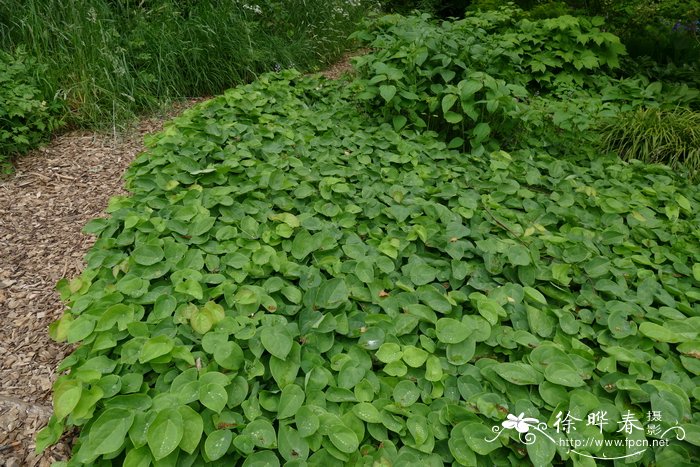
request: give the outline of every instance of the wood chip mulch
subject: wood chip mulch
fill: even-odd
[[[83,235],[80,231],[89,220],[102,216],[111,196],[124,195],[122,175],[137,154],[143,150],[143,136],[161,129],[163,122],[196,101],[176,106],[164,117],[144,120],[133,130],[120,135],[109,135],[82,131],[61,135],[47,145],[19,159],[15,165],[15,173],[0,179],[0,343],[0,467],[48,467],[53,462],[68,459],[73,437],[70,433],[57,444],[40,455],[34,453],[36,433],[46,424],[52,412],[51,391],[57,365],[73,350],[68,346],[53,342],[48,336],[48,325],[60,317],[65,308],[54,287],[60,279],[77,277],[85,266],[83,257],[94,242],[94,237]],[[349,59],[361,51],[346,55],[341,61],[323,72],[327,78],[335,79],[351,71]]]
[[[142,151],[144,135],[162,128],[163,117],[143,120],[136,128],[121,135],[109,135],[84,132],[73,132],[57,137],[47,146],[19,159],[15,165],[16,173],[0,180],[0,336],[0,466],[48,466],[54,461],[67,459],[70,449],[70,439],[66,439],[41,455],[34,455],[34,439],[37,431],[45,425],[52,412],[51,391],[57,365],[72,349],[68,346],[55,343],[48,338],[47,326],[62,315],[64,306],[54,288],[59,279],[77,277],[84,268],[83,257],[94,241],[93,237],[81,234],[81,230],[88,221],[102,215],[110,197],[124,194],[122,175],[136,155]],[[166,117],[171,117],[188,105],[185,103],[172,109]]]

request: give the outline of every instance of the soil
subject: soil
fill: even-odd
[[[111,196],[125,195],[122,176],[136,155],[143,151],[144,135],[161,130],[163,123],[193,104],[195,100],[176,105],[162,117],[146,119],[130,130],[119,134],[92,133],[83,131],[67,133],[56,138],[47,145],[19,159],[15,165],[15,173],[0,180],[0,320],[0,410],[0,467],[50,466],[52,462],[68,459],[74,435],[70,432],[56,445],[39,454],[34,453],[36,432],[46,424],[52,412],[51,389],[56,376],[55,367],[72,351],[71,347],[51,341],[47,331],[48,325],[61,316],[64,307],[54,286],[62,278],[70,279],[79,275],[85,266],[83,257],[94,242],[94,237],[82,234],[81,229],[91,219],[102,216]],[[322,73],[332,80],[351,71],[349,60],[356,52],[345,57],[339,62]]]

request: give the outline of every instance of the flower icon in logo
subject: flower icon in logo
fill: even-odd
[[[506,429],[516,429],[520,433],[527,433],[531,427],[535,424],[539,423],[539,420],[532,418],[525,418],[525,414],[521,412],[521,414],[517,416],[510,414],[507,415],[507,420],[502,422],[502,426]]]

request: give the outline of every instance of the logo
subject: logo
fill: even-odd
[[[623,414],[614,433],[621,433],[625,438],[607,439],[603,438],[604,430],[611,423],[607,411],[601,410],[588,414],[584,426],[597,427],[601,436],[577,437],[570,436],[585,420],[575,417],[569,412],[558,412],[552,426],[535,418],[525,417],[525,413],[521,413],[517,416],[508,413],[506,420],[490,429],[495,435],[492,439],[484,438],[488,442],[495,442],[504,431],[517,430],[519,440],[527,446],[538,442],[538,436],[542,434],[543,442],[550,442],[559,447],[567,447],[567,453],[573,453],[593,459],[604,460],[613,460],[624,459],[636,456],[651,448],[668,446],[673,439],[681,441],[685,439],[686,432],[679,424],[663,430],[661,412],[655,411],[647,413],[647,423],[645,428],[630,410]],[[605,448],[620,448],[626,448],[627,455],[605,456]],[[593,455],[585,450],[591,450],[600,455]],[[646,436],[653,437],[650,441]]]

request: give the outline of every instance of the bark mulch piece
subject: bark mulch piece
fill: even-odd
[[[122,175],[136,156],[143,150],[143,137],[162,128],[163,122],[201,99],[176,106],[164,117],[144,120],[133,130],[121,135],[110,135],[86,132],[73,132],[56,137],[48,146],[34,151],[16,162],[14,175],[0,179],[0,318],[3,324],[0,328],[0,467],[49,467],[53,461],[68,460],[73,436],[68,434],[57,444],[40,455],[34,454],[36,432],[46,424],[52,412],[51,391],[57,365],[73,348],[53,342],[48,335],[47,326],[62,315],[64,307],[54,286],[62,278],[70,279],[79,276],[85,265],[83,258],[94,242],[94,237],[82,235],[81,230],[89,220],[103,216],[109,198],[124,194]],[[344,56],[340,62],[322,73],[328,78],[335,79],[351,71],[350,58],[364,52],[358,51]]]

